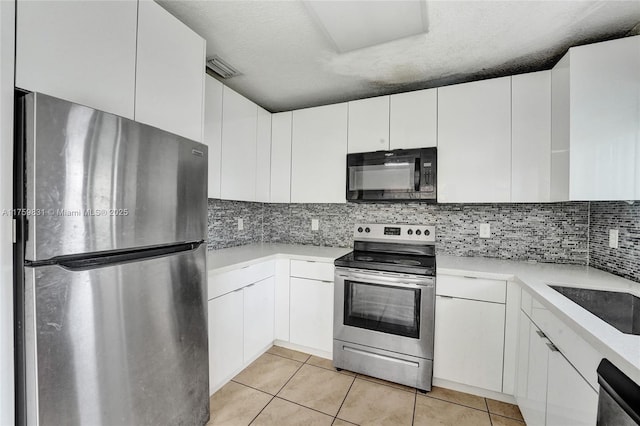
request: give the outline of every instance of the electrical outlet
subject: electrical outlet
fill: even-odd
[[[311,222],[311,227],[312,231],[316,231],[319,230],[319,220],[317,219],[312,219]]]
[[[479,234],[480,238],[490,238],[491,235],[490,230],[490,224],[486,223],[483,223],[479,225]]]
[[[244,230],[244,225],[243,220],[242,218],[238,218],[238,230]]]
[[[611,229],[613,230],[609,230],[609,247],[612,248],[618,248],[618,236],[619,230],[615,230]]]

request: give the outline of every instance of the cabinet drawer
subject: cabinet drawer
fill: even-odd
[[[442,275],[438,275],[436,282],[436,293],[437,295],[500,303],[506,303],[506,281],[495,280],[461,276]]]
[[[291,276],[295,277],[311,279],[323,281],[329,281],[333,282],[334,278],[334,267],[333,263],[296,260],[291,260]]]
[[[210,300],[214,298],[275,275],[275,261],[269,261],[247,266],[234,270],[217,274],[208,274],[208,299]]]

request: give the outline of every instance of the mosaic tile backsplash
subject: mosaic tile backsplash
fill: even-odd
[[[640,283],[640,202],[636,202],[632,205],[622,202],[591,202],[590,207],[589,265],[616,274]],[[618,249],[609,248],[609,233],[610,229],[617,229],[619,232]]]
[[[214,249],[259,242],[274,242],[345,247],[352,246],[353,224],[362,222],[385,223],[413,223],[434,224],[437,230],[437,253],[464,256],[479,256],[518,260],[533,260],[544,262],[587,264],[588,254],[589,203],[523,204],[423,204],[419,203],[339,204],[267,204],[214,200],[209,200],[209,234],[208,249]],[[489,223],[491,227],[491,239],[480,239],[478,233],[478,223]],[[319,219],[319,231],[311,231],[311,219]],[[237,231],[237,221],[239,217],[244,219],[245,231]]]

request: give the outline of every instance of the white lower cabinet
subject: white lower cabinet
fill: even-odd
[[[518,387],[519,391],[516,395],[516,399],[526,421],[530,426],[545,425],[547,386],[548,354],[549,350],[547,346],[548,341],[536,326],[521,312],[522,329],[524,333],[520,335],[521,341],[519,358],[518,379]]]
[[[498,392],[502,391],[505,316],[505,304],[442,296],[436,296],[436,305],[434,355],[434,377]]]
[[[271,277],[250,285],[244,288],[243,292],[244,296],[244,354],[243,358],[245,363],[251,362],[254,358],[271,345],[274,339],[274,294],[275,278]]]
[[[290,343],[316,349],[331,354],[333,345],[333,308],[334,286],[333,282],[291,277],[290,282]]]
[[[243,289],[240,289],[208,301],[209,361],[209,388],[211,394],[241,369],[243,365],[244,338],[243,333],[243,316],[244,306]]]

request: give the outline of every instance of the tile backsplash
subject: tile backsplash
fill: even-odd
[[[640,201],[631,205],[624,202],[590,202],[589,260],[591,266],[616,274],[635,281],[640,282]],[[609,248],[609,230],[619,230],[618,248]]]
[[[261,242],[263,233],[263,212],[264,206],[262,203],[231,201],[215,199],[208,199],[208,236],[207,247],[209,250],[225,248]],[[238,218],[243,219],[244,230],[238,230]]]

